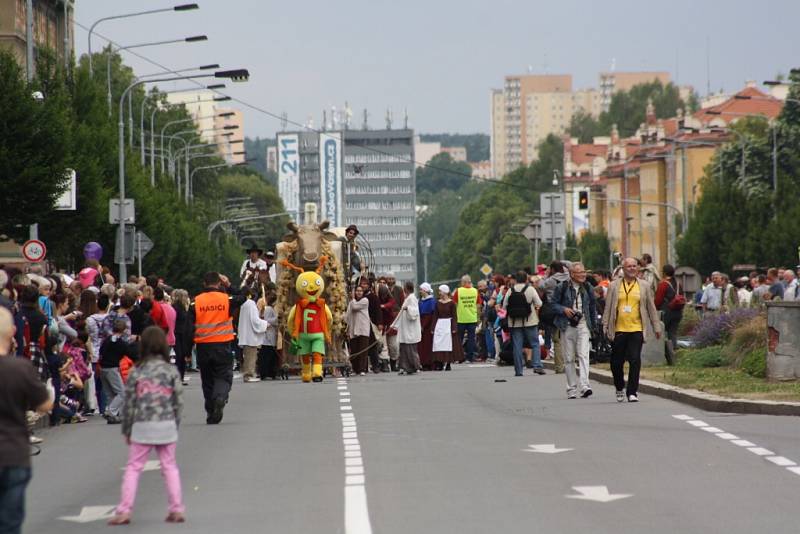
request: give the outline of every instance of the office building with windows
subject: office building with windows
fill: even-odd
[[[416,280],[416,228],[414,134],[411,129],[356,130],[278,132],[276,150],[280,193],[286,209],[301,223],[310,223],[328,219],[333,226],[345,227],[351,224],[357,225],[362,235],[370,244],[373,256],[372,271],[378,274],[393,272],[398,280]]]

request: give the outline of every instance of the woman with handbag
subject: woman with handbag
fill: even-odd
[[[682,293],[680,286],[675,279],[675,271],[674,266],[667,264],[662,267],[663,276],[657,287],[654,304],[661,312],[666,334],[666,346],[665,355],[668,365],[673,365],[675,361],[675,353],[677,349],[677,333],[686,301]]]

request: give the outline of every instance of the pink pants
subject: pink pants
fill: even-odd
[[[160,445],[153,445],[131,442],[129,449],[129,456],[123,477],[120,502],[116,509],[117,514],[131,514],[137,491],[139,478],[151,450],[155,449],[159,458],[162,474],[168,495],[169,511],[183,513],[185,508],[182,502],[182,494],[179,470],[176,461],[176,443]]]

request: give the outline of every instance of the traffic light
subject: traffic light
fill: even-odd
[[[589,206],[589,191],[579,191],[579,196],[578,200],[579,200],[578,204],[579,210],[588,210]]]

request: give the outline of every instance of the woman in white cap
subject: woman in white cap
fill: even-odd
[[[418,351],[421,367],[425,370],[431,370],[433,367],[433,361],[432,352],[434,323],[433,318],[434,311],[436,307],[436,300],[433,295],[433,290],[430,284],[426,282],[421,284],[419,289],[420,297],[419,305],[422,336],[420,343],[418,345]]]
[[[462,351],[457,338],[456,311],[455,303],[451,299],[449,286],[444,284],[439,286],[439,299],[435,307],[433,321],[434,326],[433,353],[434,369],[447,371],[451,370],[451,363],[463,359],[460,355]]]

